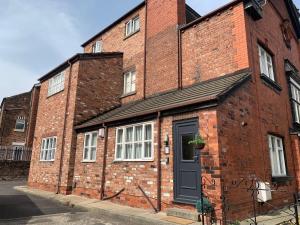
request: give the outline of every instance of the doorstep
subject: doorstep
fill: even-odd
[[[95,215],[94,216],[107,219],[112,218],[122,221],[130,222],[130,224],[135,225],[143,224],[144,225],[160,225],[183,224],[200,225],[201,223],[197,222],[184,220],[180,219],[176,220],[175,218],[169,217],[164,212],[156,213],[152,211],[116,204],[109,201],[102,201],[95,199],[90,199],[74,195],[65,195],[57,194],[50,192],[29,188],[26,186],[18,186],[13,189],[29,194],[37,196],[56,201],[68,206],[82,209],[87,210]]]

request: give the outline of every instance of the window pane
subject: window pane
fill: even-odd
[[[52,149],[52,155],[51,160],[54,160],[55,156],[55,149]]]
[[[90,134],[86,134],[85,137],[85,146],[89,146],[90,144]]]
[[[152,138],[152,126],[153,125],[149,124],[145,126],[145,140],[151,140]]]
[[[84,159],[87,160],[88,159],[88,155],[89,149],[88,148],[84,148]]]
[[[132,72],[131,75],[131,92],[134,92],[136,89],[136,72]]]
[[[190,134],[192,135],[186,135],[182,136],[182,159],[185,160],[194,160],[194,149],[193,145],[189,144],[190,141],[194,140],[194,134]]]
[[[55,150],[56,146],[56,138],[54,138],[53,143],[53,147]]]
[[[117,159],[121,159],[122,157],[122,145],[118,144],[117,146],[117,150],[116,157]]]
[[[285,174],[284,167],[284,162],[285,164],[283,156],[283,151],[282,150],[278,152],[279,159],[277,160],[279,160],[280,174],[283,175]]]
[[[133,139],[133,127],[130,127],[126,128],[126,137],[125,141],[127,142],[131,142]]]
[[[140,26],[140,23],[139,18],[135,18],[134,21],[134,31],[135,31],[139,30]]]
[[[142,134],[143,126],[139,126],[135,127],[135,139],[133,140],[138,141],[142,141]]]
[[[151,158],[152,156],[152,143],[150,142],[145,142],[145,146],[144,155],[145,158]]]
[[[98,134],[97,133],[93,133],[92,136],[92,142],[91,146],[96,147],[97,143],[97,138]]]
[[[137,143],[135,144],[134,159],[141,159],[142,157],[142,143]]]
[[[91,153],[90,160],[96,160],[96,147],[92,147],[91,149]]]
[[[123,139],[123,129],[118,129],[117,134],[117,143],[122,143]]]
[[[132,144],[126,144],[125,147],[125,159],[132,159]]]
[[[24,130],[25,126],[25,121],[23,120],[18,120],[16,121],[16,125],[15,129],[20,130]]]

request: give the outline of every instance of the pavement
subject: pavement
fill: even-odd
[[[120,205],[107,201],[100,201],[96,199],[90,199],[73,195],[62,195],[35,189],[28,188],[23,181],[14,181],[6,182],[0,181],[0,225],[21,225],[25,224],[46,225],[58,225],[62,224],[75,225],[141,225],[166,225],[177,224],[198,225],[202,224],[191,221],[177,218],[168,217],[164,212],[156,213],[150,210],[139,209]],[[266,215],[257,217],[257,224],[262,225],[274,225],[283,224],[284,221],[288,221],[293,218],[293,211],[287,208],[285,208]],[[239,223],[241,225],[247,225],[254,223],[250,220],[246,220]]]
[[[75,196],[69,198],[63,195],[57,195],[53,193],[45,192],[37,190],[29,189],[26,186],[26,180],[19,180],[17,181],[0,181],[0,225],[57,225],[129,225],[142,224],[144,223],[134,217],[126,216],[125,218],[121,215],[107,211],[112,206],[108,204],[109,207],[101,210],[97,210],[97,204],[94,209],[89,206],[89,202],[93,206],[92,202],[98,202],[95,200],[87,199]],[[145,225],[150,224],[154,224],[152,223],[146,223]],[[162,223],[165,224],[173,224],[171,223]]]
[[[200,225],[200,223],[189,220],[169,217],[164,212],[155,213],[151,210],[146,210],[119,205],[108,201],[102,201],[95,199],[90,199],[83,197],[72,195],[67,196],[30,188],[21,184],[15,183],[13,188],[16,193],[23,193],[23,196],[27,196],[31,199],[39,199],[43,198],[45,202],[51,202],[49,209],[52,204],[57,205],[57,210],[51,216],[46,211],[44,216],[31,217],[24,222],[28,223],[20,223],[22,218],[18,221],[15,219],[11,221],[3,221],[8,223],[4,223],[9,225],[32,224],[49,224],[53,225],[62,224],[82,224],[87,225],[91,224],[118,225],[164,225],[179,224]],[[11,208],[9,214],[12,214],[13,208]],[[37,207],[43,212],[44,208]],[[29,205],[27,207],[34,207],[33,205]],[[3,207],[0,206],[0,213]],[[0,188],[4,190],[8,188]],[[2,186],[1,181],[0,186]],[[7,186],[12,186],[11,184]]]

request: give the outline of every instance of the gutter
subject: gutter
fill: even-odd
[[[62,172],[62,164],[63,160],[65,143],[66,131],[66,127],[68,112],[68,108],[70,95],[71,83],[71,77],[72,69],[73,65],[72,62],[68,61],[69,68],[68,85],[67,97],[65,106],[64,123],[62,140],[62,144],[61,151],[59,169],[58,174],[58,178],[57,185],[56,194],[59,194],[61,182]]]
[[[147,0],[145,0],[145,29],[144,46],[144,75],[143,92],[143,99],[146,99],[146,83],[147,75],[146,77],[147,71],[147,64],[146,66],[147,60],[147,25],[148,19],[146,18],[148,18],[147,14],[148,8],[148,4]]]
[[[158,145],[157,150],[157,206],[156,208],[158,212],[161,211],[161,113],[162,112],[158,111],[157,118],[157,141]]]

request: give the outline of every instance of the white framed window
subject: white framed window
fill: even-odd
[[[62,72],[57,75],[53,77],[49,80],[48,93],[48,97],[57,93],[63,90],[64,90],[64,81],[65,79],[64,72]]]
[[[300,86],[294,79],[290,78],[291,95],[292,99],[292,105],[293,109],[294,121],[295,122],[300,124]]]
[[[140,21],[139,17],[136,17],[128,21],[125,25],[125,35],[128,36],[136,32],[140,29]]]
[[[116,128],[116,136],[115,157],[115,161],[149,161],[153,160],[153,123],[145,123],[141,124],[137,124],[123,127]]]
[[[44,138],[42,139],[41,152],[40,157],[40,161],[54,161],[55,153],[56,149],[57,139],[56,137],[50,137],[48,138]]]
[[[272,175],[273,177],[277,177],[286,176],[286,168],[284,152],[283,143],[283,139],[279,137],[272,135],[268,135],[269,148],[270,152],[271,163],[272,171]]]
[[[25,117],[19,116],[16,121],[15,127],[15,131],[20,132],[24,132],[25,130],[25,126],[26,126],[25,124],[26,120],[25,122]]]
[[[96,41],[95,45],[94,43],[92,47],[92,52],[95,53],[101,53],[102,52],[103,42],[101,41]]]
[[[260,68],[261,74],[263,74],[273,81],[275,81],[274,70],[272,57],[264,48],[259,45],[258,47],[259,51]]]
[[[126,94],[130,93],[135,92],[136,88],[136,71],[129,71],[124,74],[124,94]]]
[[[96,161],[96,156],[97,144],[98,132],[88,132],[90,133],[85,133],[84,145],[83,154],[83,162],[92,162]]]

